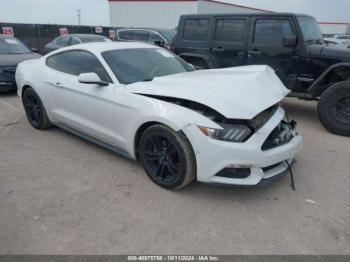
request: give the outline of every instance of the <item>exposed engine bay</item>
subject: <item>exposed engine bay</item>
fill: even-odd
[[[150,95],[142,94],[138,94],[141,95],[146,96],[157,99],[184,107],[185,107],[203,115],[220,125],[220,123],[225,124],[243,124],[249,127],[254,132],[260,129],[271,117],[275,113],[279,106],[280,105],[276,104],[268,108],[257,115],[252,119],[248,120],[244,119],[229,119],[225,117],[221,114],[215,110],[207,106],[200,103],[189,100],[177,98],[161,96]]]

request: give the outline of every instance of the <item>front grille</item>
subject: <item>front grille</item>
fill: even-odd
[[[293,137],[293,127],[288,123],[284,121],[281,121],[279,125],[273,130],[264,143],[261,148],[263,151],[271,149],[288,143]]]
[[[273,164],[273,165],[262,168],[263,171],[266,172],[273,169],[278,166],[281,165],[282,162],[278,162],[280,163]]]

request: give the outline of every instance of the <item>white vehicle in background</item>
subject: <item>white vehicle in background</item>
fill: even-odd
[[[347,48],[347,46],[346,46],[338,40],[336,40],[329,38],[324,38],[324,43],[328,46],[330,46],[342,48]]]
[[[330,42],[332,44],[340,44],[348,48],[350,48],[350,35],[334,35],[334,36],[330,38],[327,38],[323,39],[327,42]]]
[[[16,73],[16,79],[18,86],[18,94],[22,99],[28,120],[34,128],[44,129],[54,125],[133,159],[141,161],[147,174],[157,184],[168,189],[178,189],[195,180],[208,183],[252,186],[261,185],[273,180],[284,174],[302,145],[302,137],[297,134],[293,122],[284,121],[285,112],[278,104],[289,92],[270,67],[264,66],[249,66],[223,69],[195,71],[191,65],[169,52],[153,45],[133,42],[116,42],[114,43],[94,43],[78,45],[57,50],[39,59],[20,63]]]

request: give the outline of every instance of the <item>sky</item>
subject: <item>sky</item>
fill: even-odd
[[[77,9],[81,9],[81,23],[84,25],[109,25],[109,13],[107,0],[0,0],[0,22],[35,23],[77,24],[78,24]],[[350,0],[215,0],[221,1],[275,11],[306,13],[316,17],[317,21],[336,22],[350,22],[349,9],[350,11]]]

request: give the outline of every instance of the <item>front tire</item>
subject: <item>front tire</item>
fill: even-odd
[[[344,136],[350,136],[350,81],[346,81],[335,84],[326,90],[322,95],[318,104],[318,114],[320,121],[323,125],[326,128],[332,133]]]
[[[140,160],[148,176],[158,185],[164,188],[176,190],[181,188],[192,182],[196,175],[196,164],[194,152],[187,138],[182,133],[178,133],[168,127],[161,125],[153,125],[145,130],[141,136],[138,149]]]
[[[45,109],[39,97],[35,91],[31,88],[27,88],[24,92],[22,100],[27,118],[30,124],[35,128],[41,130],[46,129],[52,126],[52,125],[49,120]]]

